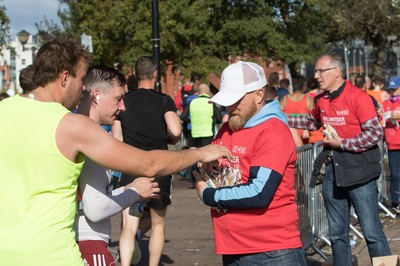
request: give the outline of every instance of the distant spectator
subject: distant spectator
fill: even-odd
[[[286,95],[289,94],[289,90],[283,89],[281,87],[280,82],[280,78],[278,73],[276,72],[271,72],[268,77],[268,82],[271,86],[275,87],[276,91],[277,91],[278,99],[279,100]]]
[[[290,80],[286,78],[282,78],[284,79],[281,79],[279,83],[281,88],[283,88],[290,92]]]
[[[400,77],[391,77],[388,88],[391,95],[389,99],[383,102],[383,107],[385,115],[385,127],[384,131],[388,150],[388,157],[390,173],[390,194],[391,206],[394,211],[398,214],[400,214],[400,209],[399,205],[400,199],[399,195],[400,187],[400,128],[399,124],[400,116]]]
[[[289,79],[285,78],[283,79],[281,79],[279,83],[280,83],[280,87],[278,88],[277,89],[278,99],[279,101],[285,96],[289,94],[290,94],[290,83]]]
[[[285,114],[290,115],[307,115],[311,111],[314,106],[313,98],[305,94],[306,86],[306,82],[304,77],[300,76],[293,80],[293,93],[285,96],[280,100],[280,105],[281,109]],[[301,136],[301,143],[297,143],[295,140],[296,146],[301,146],[304,144],[308,143],[309,138],[310,134],[308,130],[298,129],[294,129],[294,131],[297,131],[299,136]],[[293,136],[293,130],[291,130],[292,134]],[[285,79],[281,80],[284,81]]]
[[[360,75],[356,77],[355,77],[354,81],[354,85],[359,88],[363,91],[366,92],[367,88],[366,81],[365,77],[361,75]],[[376,111],[378,115],[380,115],[382,110],[381,107],[381,106],[378,102],[374,97],[370,95],[372,101],[374,105]]]
[[[198,88],[199,88],[199,92],[198,97],[194,98],[188,105],[185,109],[181,116],[182,121],[188,121],[188,117],[190,116],[191,129],[189,138],[191,143],[192,147],[201,147],[207,145],[211,143],[214,137],[215,133],[215,129],[216,123],[220,123],[222,119],[222,115],[220,110],[216,105],[209,102],[210,96],[209,97],[210,91],[209,86],[205,84],[201,84]]]
[[[366,90],[367,94],[368,94],[375,98],[379,105],[382,105],[382,103],[390,98],[390,97],[389,93],[385,90],[383,90],[383,89],[385,85],[385,81],[384,79],[379,77],[376,77],[373,79],[372,86],[373,84],[372,89],[370,89]]]
[[[307,83],[308,91],[306,94],[310,96],[314,99],[314,106],[318,98],[317,96],[322,92],[319,87],[319,84],[317,79],[313,77],[312,77],[308,79]],[[323,132],[322,134],[323,127],[320,128],[320,129],[312,131],[310,131],[310,136],[307,142],[312,144],[317,142],[322,141],[323,137]]]
[[[354,85],[359,88],[363,90],[364,92],[365,90],[366,81],[364,76],[358,75],[360,76],[356,76],[354,80]]]
[[[318,82],[314,77],[308,79],[307,84],[308,90],[307,95],[311,96],[314,100],[315,98],[315,97],[321,93]]]
[[[189,104],[190,106],[191,101],[199,97],[200,89],[201,84],[198,86],[193,84],[190,95],[185,99],[184,107],[185,105],[185,107],[181,114],[182,125],[186,125],[185,129],[183,129],[185,140],[185,146],[189,148],[194,147],[196,147],[193,142],[192,133],[191,135],[192,125],[190,119],[190,115],[187,110],[189,109]],[[185,115],[185,119],[182,119],[183,115],[186,111],[188,113]],[[203,85],[208,87],[205,83]],[[210,92],[208,89],[208,94],[210,94]]]
[[[198,92],[198,88],[201,82],[201,75],[195,72],[191,73],[191,78],[190,83],[182,87],[181,92],[180,104],[179,107],[177,107],[181,114],[182,114],[187,105],[191,102],[186,100],[195,93]],[[189,137],[190,131],[188,130],[189,126],[188,127],[188,122],[184,122],[183,121],[182,126],[183,131],[182,131],[185,141],[185,145],[189,147]]]
[[[370,77],[369,76],[365,76],[366,85],[366,89],[368,90],[372,89],[372,81]]]
[[[268,77],[268,84],[275,87],[276,89],[280,86],[279,83],[280,78],[278,73],[276,72],[271,72]]]
[[[360,74],[356,73],[352,72],[354,73],[350,73],[349,76],[349,80],[352,81],[350,82],[354,84],[355,82],[355,78]]]
[[[34,72],[34,68],[33,65],[29,65],[20,71],[19,82],[24,94],[31,92],[34,88],[33,82],[32,81]]]

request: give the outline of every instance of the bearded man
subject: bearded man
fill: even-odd
[[[295,201],[296,193],[294,189],[294,171],[297,158],[295,145],[287,124],[287,119],[285,115],[280,109],[279,102],[275,100],[265,101],[265,85],[267,84],[263,68],[253,62],[238,62],[227,67],[222,73],[220,91],[210,100],[215,103],[226,107],[229,114],[229,121],[222,126],[213,142],[227,147],[232,152],[232,160],[221,159],[218,164],[204,164],[199,172],[194,173],[196,177],[196,189],[201,200],[210,207],[214,231],[215,249],[217,254],[222,254],[223,265],[307,265],[303,251],[298,228],[298,219],[297,206]]]

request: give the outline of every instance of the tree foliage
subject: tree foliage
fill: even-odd
[[[204,74],[213,71],[218,73],[227,65],[227,57],[246,54],[249,58],[280,59],[289,65],[292,72],[298,72],[300,63],[304,62],[313,63],[316,57],[330,48],[330,44],[340,41],[350,42],[356,39],[361,39],[373,46],[376,52],[376,61],[374,71],[379,75],[384,58],[384,52],[388,45],[387,37],[392,34],[399,36],[400,27],[400,19],[398,15],[398,0],[377,1],[373,0],[342,0],[334,1],[312,0],[159,0],[159,17],[161,57],[163,62],[171,62],[185,72],[197,71]],[[59,0],[65,9],[58,11],[65,31],[78,37],[83,33],[92,36],[94,50],[93,59],[95,63],[115,64],[120,67],[127,66],[132,67],[138,56],[152,54],[152,8],[151,1],[118,0]]]
[[[203,73],[214,71],[218,72],[227,65],[227,57],[246,54],[252,57],[260,57],[266,60],[273,58],[283,59],[288,63],[292,64],[294,71],[299,62],[314,60],[315,54],[324,48],[325,34],[312,34],[320,31],[320,23],[314,23],[324,16],[320,7],[310,0],[302,1],[287,1],[279,0],[271,1],[255,0],[251,1],[237,0],[160,0],[159,5],[161,59],[165,61],[173,62],[175,66]],[[118,63],[131,66],[138,56],[152,53],[151,34],[151,1],[111,0],[89,0],[85,1],[73,0],[59,0],[67,8],[59,12],[61,20],[66,31],[78,35],[84,33],[92,36],[94,49],[94,61],[105,63]]]
[[[400,42],[400,30],[399,1],[395,0],[386,0],[382,1],[368,0],[350,1],[352,0],[340,0],[336,1],[328,1],[332,12],[330,25],[327,29],[330,37],[330,41],[346,41],[350,43],[357,39],[363,40],[367,45],[371,45],[374,51],[375,57],[372,74],[382,76],[382,72],[385,59],[385,54],[387,50],[392,48],[394,42]],[[389,35],[395,37],[394,39],[388,39]]]
[[[325,32],[325,21],[329,19],[328,7],[326,1],[314,0],[299,0],[295,1],[291,0],[270,0],[265,2],[274,10],[273,18],[274,17],[280,31],[284,33],[283,38],[280,43],[276,43],[275,48],[289,65],[292,73],[297,73],[300,62],[305,62],[312,63],[316,57],[327,49],[326,43],[329,35]]]
[[[6,10],[5,6],[1,5],[0,6],[0,47],[4,47],[3,46],[7,44],[10,38],[10,30],[9,23],[10,21],[7,15],[6,14]],[[1,52],[1,48],[0,49]]]

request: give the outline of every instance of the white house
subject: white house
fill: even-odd
[[[33,60],[37,50],[38,50],[38,44],[36,36],[33,36],[24,30],[17,34],[14,41],[12,41],[7,45],[2,48],[0,55],[0,69],[4,69],[0,73],[1,76],[0,81],[0,88],[5,90],[9,95],[13,95],[16,93],[21,93],[22,91],[19,85],[19,74],[22,69],[33,63]],[[8,69],[10,73],[5,73]]]

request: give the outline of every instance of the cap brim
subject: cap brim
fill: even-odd
[[[234,92],[219,91],[219,92],[209,100],[212,102],[218,104],[222,106],[230,106],[234,104],[244,97],[246,93],[237,93],[239,92],[232,93]]]

